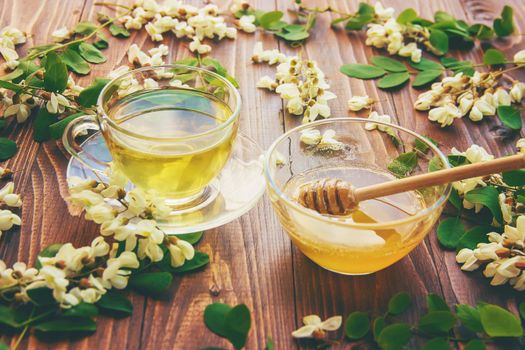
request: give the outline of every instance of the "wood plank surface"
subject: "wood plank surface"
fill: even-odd
[[[289,333],[301,325],[301,317],[314,313],[325,317],[347,314],[356,310],[371,310],[377,314],[385,309],[390,296],[403,289],[414,296],[415,306],[406,319],[414,322],[425,310],[425,295],[431,292],[443,295],[450,305],[460,302],[474,303],[482,300],[513,308],[521,296],[507,287],[493,288],[479,273],[467,274],[460,271],[451,252],[445,252],[438,246],[434,230],[410,255],[393,266],[378,273],[361,277],[351,277],[334,274],[315,265],[292,246],[273,212],[266,196],[247,214],[231,223],[207,232],[198,248],[211,255],[210,265],[200,272],[177,278],[166,300],[153,300],[129,293],[135,309],[132,317],[120,320],[98,317],[98,330],[93,336],[76,341],[53,343],[42,342],[32,335],[23,340],[20,349],[197,349],[208,346],[227,346],[227,342],[209,332],[203,324],[203,310],[210,302],[246,303],[252,311],[253,327],[248,339],[247,349],[264,349],[268,335],[272,337],[278,350],[308,347],[308,343],[294,342]],[[86,245],[98,234],[98,226],[71,212],[65,201],[67,194],[65,174],[68,157],[60,142],[49,141],[40,145],[32,140],[32,130],[28,126],[9,124],[7,136],[18,141],[20,152],[5,164],[16,170],[14,181],[24,200],[21,231],[6,234],[0,243],[0,258],[7,262],[32,261],[43,247],[55,242],[71,242],[75,245]],[[364,33],[348,33],[330,28],[331,14],[320,15],[312,36],[307,42],[303,54],[317,61],[329,80],[337,99],[330,103],[334,116],[365,116],[347,111],[347,100],[353,95],[366,94],[381,101],[376,110],[392,116],[397,123],[438,140],[447,151],[454,146],[462,151],[475,142],[496,155],[503,155],[512,150],[517,137],[505,141],[498,137],[497,121],[490,118],[475,124],[466,118],[455,122],[454,127],[443,129],[429,122],[425,114],[415,112],[412,106],[419,91],[407,87],[398,92],[379,91],[373,82],[347,78],[338,72],[340,65],[346,63],[364,63],[376,50],[364,45]],[[285,131],[299,124],[302,119],[284,114],[282,102],[276,94],[256,89],[255,84],[262,75],[273,75],[273,69],[265,65],[254,65],[249,61],[255,41],[263,41],[265,48],[278,48],[289,54],[297,52],[264,32],[252,35],[239,32],[237,40],[225,40],[213,45],[212,56],[220,60],[239,81],[243,102],[241,131],[254,139],[265,149]],[[1,0],[0,5],[0,27],[12,25],[33,35],[22,51],[33,45],[47,42],[52,31],[65,25],[71,27],[80,20],[95,20],[97,11],[112,12],[94,5],[94,0]],[[424,17],[431,17],[436,10],[444,10],[462,19],[491,23],[506,3],[514,7],[518,32],[525,32],[525,7],[522,0],[493,1],[489,0],[384,0],[384,5],[396,7],[397,13],[407,7],[413,7]],[[106,63],[94,66],[92,75],[78,79],[84,87],[95,76],[104,76],[114,67],[127,62],[125,55],[128,47],[134,43],[144,48],[155,46],[142,30],[125,40],[111,38]],[[190,56],[186,42],[167,35],[164,43],[170,47],[170,60]],[[359,3],[354,0],[312,0],[305,3],[322,7],[329,5],[346,12],[355,11]],[[265,10],[278,9],[286,12],[293,0],[279,1],[251,0],[254,7]],[[496,46],[510,54],[524,48],[522,35],[496,42]],[[480,62],[482,51],[477,49],[467,52],[453,52],[455,56]],[[227,9],[231,2],[219,1],[220,8]],[[2,337],[9,344],[14,344],[15,338]],[[123,4],[131,4],[131,0],[118,0]],[[333,348],[352,348],[347,344]],[[525,74],[516,76],[525,80]]]

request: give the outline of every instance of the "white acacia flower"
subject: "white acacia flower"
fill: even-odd
[[[475,256],[473,250],[467,248],[463,248],[457,253],[456,258],[456,262],[464,265],[460,268],[464,271],[471,271],[475,270],[481,265],[478,260]]]
[[[17,45],[25,43],[27,39],[27,35],[23,32],[16,28],[11,26],[8,26],[3,28],[0,32],[0,37],[6,39],[10,39],[13,44]]]
[[[512,206],[508,204],[507,203],[507,198],[505,194],[506,193],[500,193],[498,197],[498,199],[502,214],[504,222],[507,223],[511,223],[512,221]]]
[[[21,220],[19,216],[15,214],[11,211],[7,209],[3,209],[5,210],[0,210],[0,231],[6,231],[10,229],[15,225],[19,226],[20,224],[21,226]]]
[[[462,115],[459,109],[455,105],[451,104],[446,104],[445,106],[439,107],[434,108],[429,111],[428,118],[429,120],[438,122],[443,127],[451,125],[456,118],[461,118]]]
[[[245,11],[249,9],[250,5],[247,0],[234,0],[231,6],[230,7],[230,11],[233,13],[235,13],[239,11]]]
[[[393,17],[395,10],[394,8],[390,7],[385,8],[380,1],[377,1],[374,5],[374,11],[375,15],[379,17],[380,19],[384,21],[389,19]]]
[[[429,110],[431,106],[432,106],[436,96],[435,92],[433,90],[429,90],[419,95],[414,104],[414,108],[417,110],[422,111]]]
[[[289,100],[288,101],[286,105],[287,110],[290,114],[297,115],[301,115],[304,111],[304,103],[301,97],[297,96]]]
[[[304,326],[291,333],[294,338],[312,338],[321,339],[325,337],[325,331],[334,331],[340,328],[342,324],[342,316],[334,316],[322,321],[320,317],[316,315],[311,315],[303,317],[303,322]]]
[[[128,61],[132,64],[137,64],[141,66],[146,66],[150,64],[151,58],[150,56],[149,56],[140,49],[137,44],[133,44],[129,47],[127,55],[128,57]]]
[[[471,109],[474,103],[474,97],[472,93],[473,92],[468,91],[466,92],[461,94],[457,99],[459,110],[460,111],[462,116],[465,116]]]
[[[380,131],[386,132],[391,128],[387,126],[375,123],[374,122],[392,123],[391,122],[391,117],[388,115],[381,115],[377,112],[376,111],[372,111],[368,116],[368,120],[370,120],[370,122],[365,123],[365,128],[366,130],[371,131],[377,129]]]
[[[256,31],[256,25],[254,24],[255,20],[256,19],[254,15],[243,15],[238,21],[238,25],[241,30],[248,33],[252,33]]]
[[[3,202],[4,200],[5,204],[11,207],[21,207],[22,205],[22,201],[20,195],[18,194],[10,193],[12,194],[7,194],[7,195],[3,197]]]
[[[59,94],[51,93],[50,99],[49,100],[46,104],[46,109],[47,109],[49,113],[53,114],[62,113],[65,111],[65,108],[70,106],[70,102],[66,97],[61,94]]]
[[[362,96],[353,96],[349,99],[348,104],[348,108],[353,111],[359,111],[365,108],[370,108],[373,103],[374,105],[375,101],[375,100],[370,98],[366,95]]]
[[[71,31],[66,27],[64,26],[52,32],[51,36],[53,41],[59,43],[64,41],[70,39],[72,34]]]
[[[149,50],[148,52],[150,56],[158,55],[163,56],[165,56],[169,54],[169,49],[167,45],[162,44],[157,47],[155,47]]]
[[[517,141],[516,146],[517,148],[520,153],[525,153],[525,138],[521,138]]]
[[[20,283],[28,283],[32,281],[37,275],[39,271],[35,268],[28,268],[26,264],[23,262],[16,262],[12,267],[13,273],[13,277]]]
[[[144,219],[134,224],[135,228],[134,231],[136,235],[148,238],[157,244],[161,244],[164,238],[164,234],[157,226],[157,222],[153,220],[144,220]]]
[[[14,182],[11,181],[6,184],[0,189],[0,200],[3,200],[5,196],[13,193],[14,191]]]
[[[203,45],[199,39],[200,38],[195,37],[189,46],[190,51],[195,52],[195,51],[199,53],[200,54],[205,54],[210,52],[211,50],[211,46],[204,44]]]
[[[138,188],[134,188],[134,189],[128,192],[126,198],[128,202],[128,211],[134,215],[138,215],[144,212],[147,206],[146,193],[142,189]]]
[[[31,106],[21,101],[18,103],[13,104],[4,110],[3,118],[7,118],[11,116],[16,116],[17,121],[18,123],[22,123],[26,121],[31,113]]]
[[[146,238],[138,240],[138,247],[137,254],[140,259],[145,259],[143,258],[148,257],[151,261],[155,262],[159,261],[163,259],[164,254],[158,243],[157,243],[150,239]]]
[[[522,100],[525,93],[525,83],[521,82],[514,82],[511,88],[510,93],[513,102],[518,103]]]
[[[335,151],[340,150],[342,149],[344,144],[336,139],[336,134],[335,130],[329,129],[323,133],[323,134],[320,141],[317,146],[319,150],[331,150]]]
[[[120,66],[109,72],[108,77],[108,78],[113,79],[117,78],[126,73],[129,72],[130,68],[127,66]],[[128,60],[129,58],[129,49],[128,51]]]
[[[81,190],[81,191],[73,193],[69,196],[69,201],[72,203],[83,207],[92,206],[96,204],[100,203],[104,201],[104,199],[100,194],[93,192],[89,190]]]
[[[478,106],[474,105],[471,109],[468,117],[473,121],[481,121],[483,118],[483,113],[479,110]]]
[[[514,63],[519,64],[525,64],[525,50],[519,50],[513,57],[513,59]]]
[[[328,118],[330,116],[331,112],[330,107],[322,101],[319,98],[317,103],[316,101],[312,106],[308,106],[305,112],[305,118],[303,118],[303,123],[307,122],[311,122],[316,120],[318,116],[320,116],[324,118]]]
[[[91,220],[98,224],[101,224],[107,221],[114,219],[117,213],[115,209],[109,204],[104,202],[100,202],[92,206],[85,207],[85,215],[86,219]]]
[[[504,232],[505,237],[511,241],[512,242],[523,242],[525,239],[525,215],[521,215],[517,218],[516,222],[516,226],[514,227],[509,225],[505,225]]]
[[[161,41],[163,40],[162,31],[159,27],[154,24],[150,22],[151,23],[146,24],[145,28],[147,33],[149,34],[152,41]]]
[[[316,145],[320,143],[322,137],[320,131],[316,129],[309,128],[302,131],[301,130],[300,137],[300,142],[307,145],[311,146]]]
[[[463,154],[467,159],[470,163],[476,163],[490,160],[494,159],[494,156],[490,154],[482,147],[476,144],[472,144]]]
[[[194,248],[190,243],[181,239],[177,239],[175,243],[172,242],[168,247],[170,255],[170,262],[171,266],[175,268],[183,265],[185,261],[193,259],[195,253]]]
[[[493,96],[498,106],[510,106],[512,102],[512,99],[509,93],[504,88],[500,87],[498,87],[495,92]]]
[[[292,83],[286,83],[278,86],[275,91],[279,94],[282,99],[288,99],[286,100],[292,99],[299,96],[301,94],[297,85]]]
[[[260,88],[264,88],[269,90],[272,91],[278,86],[278,83],[274,79],[270,77],[265,75],[266,76],[261,77],[258,82],[257,81],[256,87]]]
[[[0,46],[0,53],[4,59],[5,61],[5,65],[8,69],[13,70],[19,65],[19,56],[15,49],[5,46]]]
[[[69,282],[64,271],[56,267],[48,265],[44,265],[39,271],[38,276],[39,277],[43,278],[45,285],[49,288],[53,290],[53,297],[58,301],[62,300]],[[31,283],[26,289],[38,288],[42,285],[39,283]]]
[[[144,88],[147,89],[155,89],[159,87],[159,83],[155,80],[151,78],[146,78],[143,83]]]
[[[129,277],[132,271],[120,269],[123,268],[135,269],[139,267],[139,262],[135,253],[127,251],[121,253],[118,257],[107,260],[107,266],[104,271],[102,275],[102,280],[105,285],[109,287],[113,287],[117,289],[124,289],[127,285]]]

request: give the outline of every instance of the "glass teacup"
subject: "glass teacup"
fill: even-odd
[[[63,139],[66,149],[80,161],[89,166],[95,163],[104,163],[96,155],[90,154],[77,143],[75,139],[90,130],[98,130],[102,133],[114,165],[127,176],[134,185],[163,197],[174,210],[195,207],[209,200],[212,195],[209,185],[225,165],[231,153],[238,127],[241,100],[238,91],[228,80],[217,74],[201,68],[179,65],[166,65],[142,68],[130,71],[109,82],[101,92],[98,100],[97,115],[78,118],[68,125]]]
[[[366,201],[359,203],[358,210],[347,216],[322,215],[315,211],[301,206],[296,199],[305,184],[328,178],[345,180],[357,187],[393,180],[395,176],[389,171],[389,164],[402,152],[417,152],[418,164],[412,174],[427,172],[431,168],[449,168],[446,156],[429,140],[405,128],[385,123],[376,123],[383,128],[390,128],[392,134],[402,143],[398,146],[387,133],[366,130],[367,119],[339,118],[319,121],[292,129],[276,140],[266,153],[264,168],[269,196],[281,223],[295,245],[308,257],[323,268],[339,273],[355,275],[371,273],[386,268],[405,256],[420,243],[438,219],[450,192],[450,185],[436,186]],[[322,136],[327,130],[335,130],[337,141],[322,145],[301,138],[301,133],[317,129]]]

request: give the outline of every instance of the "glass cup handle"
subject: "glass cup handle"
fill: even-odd
[[[85,115],[75,119],[68,124],[65,129],[63,134],[62,141],[66,150],[75,158],[84,165],[94,171],[99,171],[89,164],[91,162],[107,167],[110,163],[98,159],[93,155],[84,150],[80,144],[75,140],[79,136],[85,135],[87,131],[93,130],[100,131],[100,127],[96,118],[96,115]]]

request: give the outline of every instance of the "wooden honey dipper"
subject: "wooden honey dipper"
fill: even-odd
[[[323,179],[304,184],[299,190],[296,199],[304,207],[315,210],[322,214],[345,215],[356,209],[359,202],[367,200],[413,190],[426,187],[439,185],[470,178],[484,176],[500,172],[525,168],[525,152],[515,155],[482,162],[456,167],[389,181],[359,188],[356,188],[349,183],[339,179]]]

